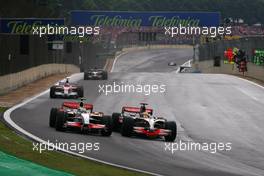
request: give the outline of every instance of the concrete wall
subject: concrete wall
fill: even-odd
[[[121,50],[124,52],[132,51],[137,50],[155,49],[159,49],[174,48],[193,48],[193,46],[191,45],[149,45],[147,46],[135,46],[124,48]]]
[[[204,60],[206,61],[201,61],[194,63],[194,66],[195,70],[198,70],[202,72],[203,73],[217,73],[230,74],[239,75],[243,75],[242,73],[238,71],[238,69],[234,66],[230,64],[224,64],[222,59],[221,61],[221,66],[219,67],[214,67],[214,61],[212,60]],[[254,64],[250,63],[248,63],[247,68],[248,66],[248,70],[245,74],[245,76],[251,77],[259,80],[264,81],[264,67],[262,66],[258,66]]]
[[[76,73],[80,71],[78,67],[74,65],[68,64],[44,64],[46,65],[42,65],[28,69],[25,70],[20,72],[10,74],[2,76],[0,76],[0,94],[3,94],[7,92],[15,89],[22,86],[39,79],[49,76],[53,74],[62,73]]]
[[[26,69],[45,64],[55,63],[72,64],[78,65],[79,63],[78,58],[80,54],[80,46],[79,42],[72,42],[71,45],[70,50],[67,50],[68,42],[64,42],[64,48],[61,50],[52,50],[49,46],[47,37],[41,37],[29,35],[28,38],[28,45],[22,42],[21,43],[21,39],[22,35],[8,34],[0,34],[0,76],[12,73],[20,72]],[[21,52],[21,48],[28,46],[28,53],[26,54]]]
[[[76,67],[78,66],[82,68],[91,68],[96,66],[102,68],[106,61],[108,54],[108,50],[104,48],[99,44],[86,43],[74,42],[64,42],[64,48],[60,50],[53,50],[49,41],[47,37],[42,37],[30,35],[26,36],[11,34],[0,34],[0,94],[2,94],[31,82],[49,75],[57,73],[72,72],[77,72],[81,71]],[[27,54],[21,51],[24,47],[28,47]],[[24,37],[26,37],[28,42],[24,43]]]

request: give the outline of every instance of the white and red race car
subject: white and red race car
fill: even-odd
[[[82,133],[99,133],[103,136],[110,136],[112,133],[112,120],[111,116],[107,116],[105,115],[101,112],[93,112],[93,106],[92,104],[84,103],[82,99],[81,102],[64,102],[60,108],[52,108],[50,112],[49,125],[50,127],[54,127],[58,131],[64,131],[69,130],[76,131]]]
[[[133,135],[141,135],[154,138],[159,137],[164,137],[165,141],[171,142],[174,141],[177,135],[177,127],[176,122],[172,121],[167,121],[165,118],[161,117],[157,117],[153,116],[153,109],[149,108],[146,108],[147,103],[141,103],[141,107],[123,107],[121,113],[114,113],[112,114],[113,124],[113,129],[116,130],[120,130],[121,134],[125,136],[129,137]]]
[[[71,83],[69,81],[69,77],[68,79],[67,77],[65,82],[62,81],[57,84],[52,86],[50,89],[50,98],[55,98],[59,97],[66,98],[76,98],[83,97],[84,91],[82,86],[78,86],[77,84]]]

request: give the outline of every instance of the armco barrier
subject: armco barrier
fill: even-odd
[[[2,76],[0,76],[0,94],[3,94],[11,90],[13,90],[36,80],[40,79],[53,74],[62,73],[76,73],[80,71],[78,67],[74,65],[68,64],[44,64],[46,65],[42,65],[28,69],[25,70],[20,72],[15,73]]]

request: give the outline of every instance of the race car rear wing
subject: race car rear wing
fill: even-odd
[[[80,107],[80,103],[76,102],[64,102],[63,105],[65,107],[73,109],[78,109]],[[88,103],[84,103],[84,108],[88,110],[91,110],[92,113],[93,110],[93,105]]]
[[[122,113],[125,112],[136,113],[140,113],[140,108],[136,107],[123,107],[122,109]],[[148,113],[151,115],[153,114],[153,109],[147,108],[146,111]]]

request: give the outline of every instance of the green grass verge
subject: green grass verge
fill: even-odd
[[[0,113],[4,112],[6,109],[7,108],[1,107],[0,108]]]
[[[58,170],[70,173],[75,175],[86,176],[117,176],[115,175],[122,176],[141,176],[146,175],[139,173],[130,171],[114,167],[88,160],[76,157],[58,152],[54,151],[44,151],[40,154],[39,152],[32,150],[33,146],[32,142],[18,135],[13,131],[0,122],[0,150],[6,153],[17,157],[26,160],[42,165],[49,168]],[[2,112],[6,109],[0,107],[0,112]]]

